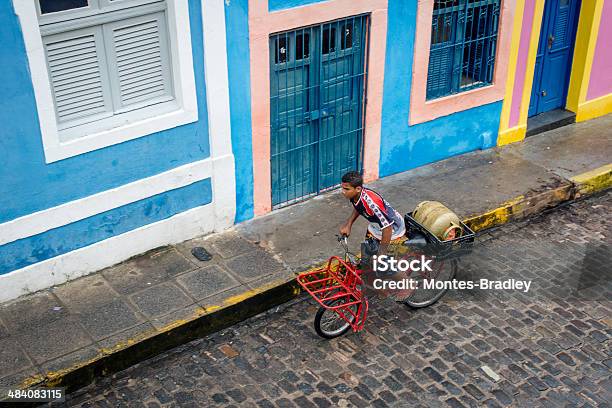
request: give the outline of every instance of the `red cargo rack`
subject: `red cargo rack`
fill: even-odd
[[[368,307],[368,302],[364,297],[361,288],[362,280],[360,270],[338,257],[332,256],[324,267],[297,275],[297,280],[303,289],[307,292],[322,306],[335,312],[352,326],[354,332],[362,329],[366,319]],[[356,312],[353,306],[357,305]]]

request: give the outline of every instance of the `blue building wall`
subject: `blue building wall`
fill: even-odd
[[[197,92],[199,117],[198,122],[171,129],[49,164],[45,163],[42,141],[34,95],[21,29],[10,0],[0,1],[0,62],[0,124],[0,223],[84,197],[169,170],[182,165],[209,157],[209,148],[203,60],[201,8],[199,0],[189,0],[189,6],[194,68]]]
[[[228,70],[230,105],[230,115],[232,134],[232,148],[235,159],[236,189],[236,211],[235,222],[240,222],[252,218],[254,206],[253,195],[253,167],[252,144],[251,109],[249,49],[248,0],[234,0],[226,3],[225,14],[227,36],[226,40],[228,53]]]
[[[495,147],[499,125],[502,101],[485,105],[412,126],[408,126],[416,20],[417,0],[395,1],[389,0],[388,25],[381,127],[381,143],[379,167],[379,176],[382,177],[414,168],[432,162],[477,149]]]
[[[199,0],[189,0],[189,7],[194,69],[197,92],[199,121],[49,164],[45,160],[34,94],[21,29],[10,0],[0,2],[0,79],[0,187],[0,223],[52,207],[173,169],[185,164],[210,157],[203,59],[201,4]],[[206,179],[181,188],[165,192],[49,231],[0,246],[0,275],[167,218],[184,211],[210,203],[212,199],[211,179]]]
[[[116,208],[52,230],[0,246],[0,275],[90,245],[97,242],[170,217],[175,214],[210,203],[212,199],[211,179],[206,179],[187,186],[166,192]]]

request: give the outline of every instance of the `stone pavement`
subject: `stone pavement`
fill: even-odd
[[[167,349],[208,334],[291,299],[298,293],[294,280],[295,274],[318,264],[336,252],[334,237],[338,227],[350,213],[350,205],[335,191],[241,224],[226,232],[194,239],[175,246],[160,248],[83,278],[0,305],[0,386],[64,385],[73,389],[88,383],[99,375],[119,370]],[[561,128],[527,139],[524,143],[467,154],[379,180],[369,185],[379,191],[401,212],[409,211],[420,201],[430,199],[442,201],[480,230],[570,199],[576,185],[569,178],[609,164],[612,151],[612,114],[602,118]],[[214,255],[210,262],[200,262],[190,254],[194,246],[204,246]],[[350,243],[356,248],[366,224],[361,220],[355,224]],[[610,169],[603,171],[603,180],[610,180]]]
[[[110,377],[99,379],[96,383],[69,396],[66,406],[83,407],[317,407],[506,407],[606,407],[612,400],[612,313],[612,272],[608,264],[612,256],[612,221],[609,216],[612,191],[555,210],[526,221],[510,224],[484,234],[475,253],[460,261],[458,279],[524,279],[533,281],[530,291],[449,291],[443,299],[429,308],[414,310],[390,301],[373,302],[364,331],[332,340],[323,340],[314,333],[312,322],[317,306],[308,296],[303,296],[276,309],[247,320],[232,327],[175,349]]]

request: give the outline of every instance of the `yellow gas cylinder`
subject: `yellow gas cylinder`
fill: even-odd
[[[423,201],[416,206],[412,216],[416,221],[430,231],[441,240],[446,240],[459,237],[462,233],[462,229],[460,219],[455,213],[439,202],[435,201]]]

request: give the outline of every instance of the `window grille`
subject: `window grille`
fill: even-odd
[[[489,85],[493,80],[500,10],[500,0],[434,0],[430,52],[427,83],[427,99],[433,99]]]

